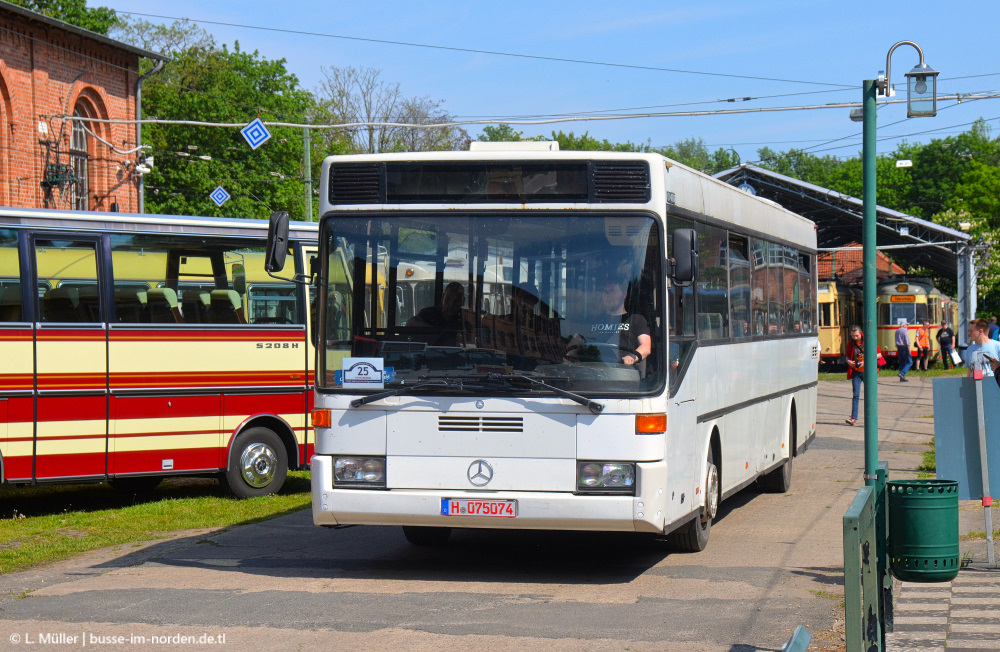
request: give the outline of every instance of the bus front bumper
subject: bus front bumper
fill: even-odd
[[[388,490],[341,488],[333,489],[333,457],[316,454],[311,461],[312,509],[314,524],[321,526],[356,525],[403,525],[472,528],[618,531],[662,533],[664,525],[663,507],[654,505],[656,499],[643,499],[644,493],[651,497],[661,495],[667,470],[664,463],[642,463],[638,465],[636,495],[579,495],[567,492],[527,492],[504,491],[490,492],[455,490],[395,489]],[[512,518],[455,515],[442,515],[442,499],[457,500],[466,499],[517,500],[517,516]]]

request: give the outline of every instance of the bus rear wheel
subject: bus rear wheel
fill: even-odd
[[[714,462],[714,457],[710,447],[707,462],[707,470],[705,484],[705,505],[700,515],[684,526],[668,535],[668,544],[677,551],[684,552],[699,552],[704,550],[708,544],[712,523],[716,515],[720,499],[720,491],[718,470]]]
[[[451,532],[451,528],[445,527],[402,526],[404,536],[411,545],[426,547],[442,545],[446,543],[450,537]]]
[[[255,427],[247,430],[238,435],[231,450],[229,467],[222,478],[223,484],[232,495],[239,498],[247,498],[274,494],[280,490],[286,478],[288,468],[287,453],[278,435],[267,428]]]

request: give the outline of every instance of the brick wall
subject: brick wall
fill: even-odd
[[[59,117],[82,109],[91,118],[134,119],[138,58],[136,54],[38,20],[34,20],[0,7],[0,205],[25,207],[70,209],[72,192],[69,184],[59,184],[47,194],[42,185],[47,163],[69,164],[72,123]],[[90,210],[109,211],[115,202],[120,212],[136,212],[138,208],[137,180],[129,163],[134,162],[138,154],[119,154],[89,134],[87,140],[89,189],[85,207]],[[119,150],[125,151],[136,147],[135,125],[86,123],[89,129]]]

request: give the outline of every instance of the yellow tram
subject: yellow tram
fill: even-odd
[[[927,320],[930,325],[930,362],[934,364],[940,357],[940,348],[936,338],[942,319],[951,324],[952,329],[956,330],[957,303],[941,293],[930,279],[924,278],[909,279],[904,277],[891,279],[877,285],[877,319],[878,343],[887,359],[891,362],[896,363],[895,333],[899,326],[900,320],[905,319],[908,327],[912,355],[916,358],[916,341],[919,329],[923,321]]]
[[[838,281],[820,281],[818,285],[819,333],[821,362],[830,365],[839,363],[846,350],[846,344],[849,326],[860,323],[863,315],[862,290],[852,287]]]

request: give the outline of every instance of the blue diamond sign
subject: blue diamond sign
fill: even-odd
[[[241,129],[241,133],[253,150],[256,149],[270,138],[271,134],[263,123],[258,117]]]
[[[210,194],[210,199],[220,207],[227,201],[231,198],[230,194],[220,185]]]

